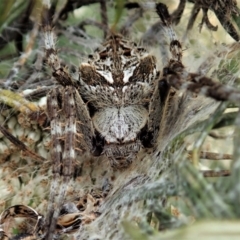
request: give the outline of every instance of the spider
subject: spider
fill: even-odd
[[[166,107],[171,100],[172,95],[171,86],[179,90],[182,86],[194,92],[204,91],[206,96],[210,96],[218,100],[225,100],[229,98],[230,93],[225,93],[221,85],[204,76],[188,73],[182,63],[182,52],[181,45],[171,25],[171,18],[165,5],[161,3],[156,3],[156,10],[170,37],[170,50],[172,57],[161,73],[157,68],[156,58],[148,53],[146,49],[139,47],[134,43],[126,40],[120,35],[111,32],[101,48],[97,49],[93,55],[89,56],[88,62],[81,64],[79,68],[79,76],[77,80],[69,74],[66,68],[61,66],[57,53],[52,28],[48,23],[48,19],[43,19],[46,56],[54,77],[60,85],[49,93],[47,103],[47,111],[51,124],[51,133],[53,144],[52,156],[53,172],[56,179],[58,174],[63,176],[63,181],[67,183],[71,177],[77,139],[80,138],[80,149],[88,148],[93,155],[98,156],[104,153],[114,169],[125,168],[129,166],[136,157],[141,148],[153,147],[156,143],[159,133],[164,126],[163,120],[167,111]],[[47,219],[51,221],[49,233],[53,232],[58,214],[56,210],[51,217],[49,214]],[[57,184],[53,181],[51,193],[56,192]],[[65,186],[59,196],[64,196]],[[59,204],[63,204],[63,197]],[[47,238],[51,239],[49,234]]]
[[[62,65],[58,56],[55,44],[55,36],[51,24],[50,12],[51,6],[49,1],[45,0],[42,19],[46,57],[48,65],[52,68],[52,74],[58,84],[47,95],[47,114],[50,121],[52,144],[51,156],[53,177],[51,185],[47,214],[43,224],[39,224],[43,233],[40,238],[51,240],[58,237],[56,231],[61,215],[61,209],[64,204],[67,186],[73,174],[73,167],[77,150],[82,151],[86,150],[95,156],[105,155],[111,166],[115,171],[129,167],[133,161],[137,161],[136,157],[140,150],[146,148],[154,148],[161,132],[168,124],[165,117],[168,112],[168,107],[175,94],[175,90],[186,89],[196,93],[202,93],[217,100],[228,100],[239,101],[239,91],[232,89],[226,89],[220,84],[207,77],[194,73],[187,72],[182,62],[182,47],[171,25],[171,17],[166,6],[161,3],[156,3],[156,11],[167,30],[170,40],[170,46],[171,58],[162,70],[158,70],[156,58],[145,49],[132,42],[128,41],[122,36],[111,31],[105,42],[91,55],[86,63],[82,63],[79,68],[79,74],[77,78],[69,73],[67,67]],[[28,215],[32,215],[37,220],[40,214],[26,206],[21,205],[21,209],[27,209]],[[70,228],[80,227],[81,219],[78,214],[76,220],[71,221]],[[15,213],[18,208],[14,206],[10,209]],[[33,234],[37,234],[39,230],[35,230]],[[9,209],[2,214],[5,216]]]

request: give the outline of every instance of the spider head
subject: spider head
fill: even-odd
[[[111,166],[115,169],[127,168],[132,162],[141,148],[142,146],[141,142],[138,140],[139,141],[130,142],[126,144],[117,145],[115,144],[106,144],[104,147],[103,153],[107,156],[110,161]]]

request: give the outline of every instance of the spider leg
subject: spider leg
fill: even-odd
[[[51,124],[51,134],[53,147],[51,153],[53,178],[51,183],[49,200],[45,228],[45,239],[52,240],[56,234],[56,228],[61,209],[64,203],[67,188],[73,174],[73,165],[76,158],[76,153],[77,149],[76,144],[79,139],[80,151],[85,147],[92,148],[92,133],[94,132],[90,117],[86,107],[78,92],[79,84],[71,77],[66,68],[61,65],[55,46],[55,37],[47,18],[50,6],[49,2],[45,1],[43,16],[43,25],[46,55],[49,65],[52,69],[52,73],[59,85],[48,94],[47,101],[47,111]],[[80,221],[77,219],[71,222],[74,224],[73,228],[75,229],[80,226]],[[82,139],[82,134],[78,134],[78,132],[82,133],[86,137]],[[69,224],[68,228],[65,232],[70,231],[70,224]]]
[[[208,77],[193,73],[188,73],[188,75],[186,79],[181,78],[181,74],[178,74],[173,72],[167,76],[167,82],[172,86],[177,89],[185,89],[190,91],[194,93],[205,95],[205,96],[210,97],[218,101],[233,101],[231,102],[239,103],[240,99],[240,91],[235,89],[234,87],[227,86],[215,81]],[[183,69],[182,73],[183,72],[187,72]]]
[[[149,107],[149,119],[147,127],[147,132],[144,131],[141,137],[142,144],[146,147],[154,146],[156,142],[159,135],[161,135],[162,129],[159,129],[159,126],[164,129],[164,124],[165,114],[167,113],[168,103],[171,97],[169,93],[170,93],[170,86],[166,80],[161,80],[159,74],[157,74],[154,88],[153,93],[150,100]],[[163,23],[163,24],[167,31],[171,40],[170,46],[170,50],[173,58],[175,62],[181,61],[182,55],[181,45],[177,39],[177,36],[171,26],[171,17],[168,12],[166,5],[159,2],[156,6],[157,13],[158,13]],[[151,64],[154,66],[154,62]]]
[[[204,22],[205,23],[208,29],[212,31],[217,31],[218,27],[216,24],[216,26],[212,25],[212,24],[209,19],[207,14],[208,10],[208,8],[202,8],[203,14],[202,21],[199,26],[199,29],[200,33],[203,26]]]
[[[238,41],[240,40],[240,36],[236,29],[231,21],[232,15],[239,15],[239,11],[237,7],[237,2],[234,0],[230,0],[232,1],[205,1],[207,2],[201,1],[192,1],[194,4],[189,21],[188,22],[187,29],[184,38],[186,38],[187,33],[192,29],[197,16],[201,8],[203,10],[203,14],[202,21],[200,25],[200,32],[204,22],[205,23],[206,23],[207,28],[211,30],[211,31],[215,31],[217,30],[217,26],[212,25],[208,18],[207,13],[208,9],[211,9],[215,14],[219,21],[223,27],[229,34],[234,40]],[[174,17],[173,20],[175,20]]]
[[[45,228],[48,228],[49,230],[45,229],[46,234],[46,239],[52,239],[51,237],[53,236],[56,224],[56,214],[59,214],[58,210],[53,217],[54,212],[56,209],[56,200],[58,197],[57,204],[60,202],[59,196],[60,192],[58,191],[59,187],[61,189],[61,194],[63,194],[62,191],[66,191],[61,187],[61,178],[60,180],[63,157],[62,155],[64,146],[63,132],[63,128],[62,109],[61,111],[62,103],[62,98],[61,91],[60,93],[56,87],[49,94],[47,98],[47,111],[51,126],[52,148],[51,152],[52,168],[53,177],[51,182],[50,191],[49,202],[47,212]]]
[[[238,11],[236,6],[233,5],[235,4],[233,3],[225,3],[225,5],[220,7],[216,7],[216,9],[213,9],[214,12],[220,22],[225,30],[227,31],[232,38],[238,42],[240,40],[240,36],[238,32],[235,28],[231,21],[231,16],[233,13],[234,7],[236,8],[236,11]],[[231,2],[230,0],[229,2]],[[233,9],[231,9],[232,7]],[[236,5],[236,2],[235,3]]]
[[[188,22],[186,32],[184,36],[185,39],[188,33],[193,27],[195,21],[199,12],[200,12],[201,6],[197,3],[195,3],[191,12],[191,15]]]
[[[147,127],[147,132],[143,132],[141,139],[142,143],[145,147],[149,147],[154,146],[164,127],[165,114],[167,114],[168,102],[170,99],[170,86],[166,80],[160,78],[159,74],[157,74],[154,88],[153,93],[150,100],[149,107],[149,119]],[[181,43],[177,40],[177,36],[171,25],[172,21],[168,11],[166,5],[159,3],[156,6],[156,10],[161,19],[163,24],[166,29],[171,40],[170,46],[170,50],[172,54],[173,60],[177,62],[181,60],[182,56]],[[153,66],[156,63],[152,63]],[[158,128],[161,126],[161,129]]]
[[[155,88],[150,101],[149,108],[149,119],[148,124],[147,133],[148,134],[144,133],[144,137],[141,138],[142,142],[145,147],[149,147],[154,146],[160,133],[163,129],[159,129],[159,126],[163,126],[163,124],[159,124],[159,122],[163,122],[163,119],[165,119],[164,115],[166,114],[166,109],[167,103],[169,100],[170,85],[165,81],[156,81],[156,83]],[[149,144],[150,141],[150,146]]]
[[[171,14],[172,22],[177,25],[180,21],[184,10],[185,9],[186,1],[187,0],[180,0],[179,4],[176,10]]]
[[[63,86],[58,86],[50,92],[47,98],[47,111],[51,124],[51,134],[53,147],[51,153],[53,178],[51,183],[49,200],[45,228],[45,239],[53,239],[60,210],[62,205],[63,205],[67,188],[72,172],[72,163],[75,157],[75,142],[76,124],[75,115],[73,114],[74,108],[74,102],[71,85],[75,85],[73,81],[66,69],[61,66],[55,46],[55,37],[47,18],[50,5],[50,1],[44,1],[43,12],[43,20],[42,18],[43,25],[45,46],[46,56],[48,60],[48,64],[51,66],[55,79]]]
[[[54,114],[51,119],[51,132],[53,140],[52,160],[53,168],[53,180],[50,193],[50,205],[48,211],[48,215],[47,220],[50,227],[47,233],[46,239],[52,239],[55,231],[57,222],[60,212],[61,207],[63,206],[68,185],[72,175],[73,171],[73,163],[75,159],[76,128],[76,118],[75,103],[74,98],[75,88],[71,86],[67,86],[66,88],[61,88],[62,92],[62,109],[57,111],[57,107],[52,111]],[[56,100],[57,94],[51,94],[51,98],[48,99],[53,102],[48,104],[52,107],[56,106],[57,102]],[[63,118],[63,122],[59,121],[60,113]],[[64,122],[65,127],[61,126]],[[51,110],[49,109],[51,114]]]
[[[235,102],[239,102],[240,98],[240,92],[232,87],[226,86],[214,81],[210,78],[194,73],[189,73],[185,68],[181,61],[182,53],[181,46],[180,42],[176,38],[174,32],[171,28],[171,20],[167,8],[164,4],[158,4],[156,6],[157,12],[161,19],[163,23],[167,28],[169,33],[170,41],[170,51],[173,57],[169,61],[168,65],[164,68],[162,81],[164,80],[168,84],[176,89],[185,89],[198,94],[199,93],[212,98],[216,100],[221,101],[229,100]]]
[[[76,135],[77,133],[76,128],[76,124],[75,95],[76,89],[71,86],[67,86],[64,92],[63,104],[63,108],[66,122],[65,127],[65,137],[64,141],[65,143],[64,147],[63,162],[63,177],[64,182],[69,181],[72,175],[73,171],[72,165],[74,160],[75,160],[75,153]]]
[[[84,141],[79,142],[80,148],[85,149],[90,149],[91,151],[94,155],[99,155],[97,154],[98,150],[98,145],[97,147],[94,143],[93,145],[93,139],[96,139],[96,137],[94,133],[94,130],[90,115],[86,105],[82,99],[78,91],[75,92],[75,97],[76,111],[78,122],[78,128],[82,135],[81,137]]]
[[[60,61],[57,55],[57,51],[55,45],[55,37],[51,27],[46,19],[43,19],[44,27],[44,34],[45,44],[46,56],[48,60],[48,64],[52,67],[53,75],[60,85],[65,86],[73,86],[77,88],[81,87],[81,83],[74,81],[71,77],[66,68],[63,68],[60,63]],[[75,95],[76,107],[78,122],[78,129],[83,133],[84,141],[80,141],[80,147],[92,149],[92,139],[95,138],[93,127],[86,105],[78,93],[76,91]],[[46,3],[45,10],[47,12],[50,7]],[[47,16],[46,12],[43,16]],[[78,70],[81,72],[81,69]],[[86,143],[86,145],[83,144]]]
[[[61,87],[55,89],[51,91],[48,97],[47,107],[47,111],[51,122],[51,132],[53,147],[51,154],[52,163],[53,169],[53,177],[51,185],[48,210],[48,214],[46,218],[46,226],[51,226],[47,232],[46,239],[52,239],[55,230],[58,217],[60,212],[61,206],[63,206],[66,192],[68,184],[72,176],[73,170],[73,163],[75,159],[75,148],[77,131],[76,128],[76,114],[75,97],[76,91],[75,87],[69,86],[65,88]]]
[[[182,50],[180,42],[179,42],[176,34],[172,27],[172,23],[170,14],[169,13],[166,5],[162,3],[157,3],[156,6],[156,10],[164,26],[165,26],[169,36],[170,40],[170,51],[172,55],[172,59],[177,61],[181,61],[182,57]]]

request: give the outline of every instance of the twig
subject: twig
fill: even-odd
[[[211,152],[207,152],[201,151],[200,154],[200,158],[202,158],[212,160],[219,160],[228,159],[228,160],[233,158],[234,157],[230,154],[224,154]]]
[[[22,142],[15,137],[10,133],[1,125],[0,126],[0,130],[5,137],[17,147],[21,150],[28,156],[32,158],[34,160],[39,163],[42,163],[47,160],[46,159],[38,155],[32,151]]]
[[[215,139],[224,139],[232,137],[232,134],[228,135],[224,135],[218,134],[214,132],[210,132],[209,135],[211,137]]]
[[[204,177],[226,177],[231,175],[231,172],[228,170],[220,170],[216,171],[212,170],[203,170],[205,171],[200,171],[202,172]]]

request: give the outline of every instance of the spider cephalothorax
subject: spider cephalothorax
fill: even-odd
[[[140,149],[143,143],[141,138],[143,129],[145,132],[150,130],[148,126],[149,122],[150,108],[150,101],[154,91],[159,74],[156,69],[156,61],[154,57],[148,54],[145,49],[138,47],[133,43],[125,41],[121,36],[112,34],[107,40],[102,49],[96,51],[95,55],[86,63],[81,64],[80,68],[79,87],[79,92],[84,102],[86,102],[87,113],[92,120],[84,123],[82,129],[84,133],[86,126],[90,130],[93,138],[102,140],[96,140],[93,147],[98,154],[102,153],[106,154],[111,161],[111,165],[115,167],[127,167],[136,154]]]

